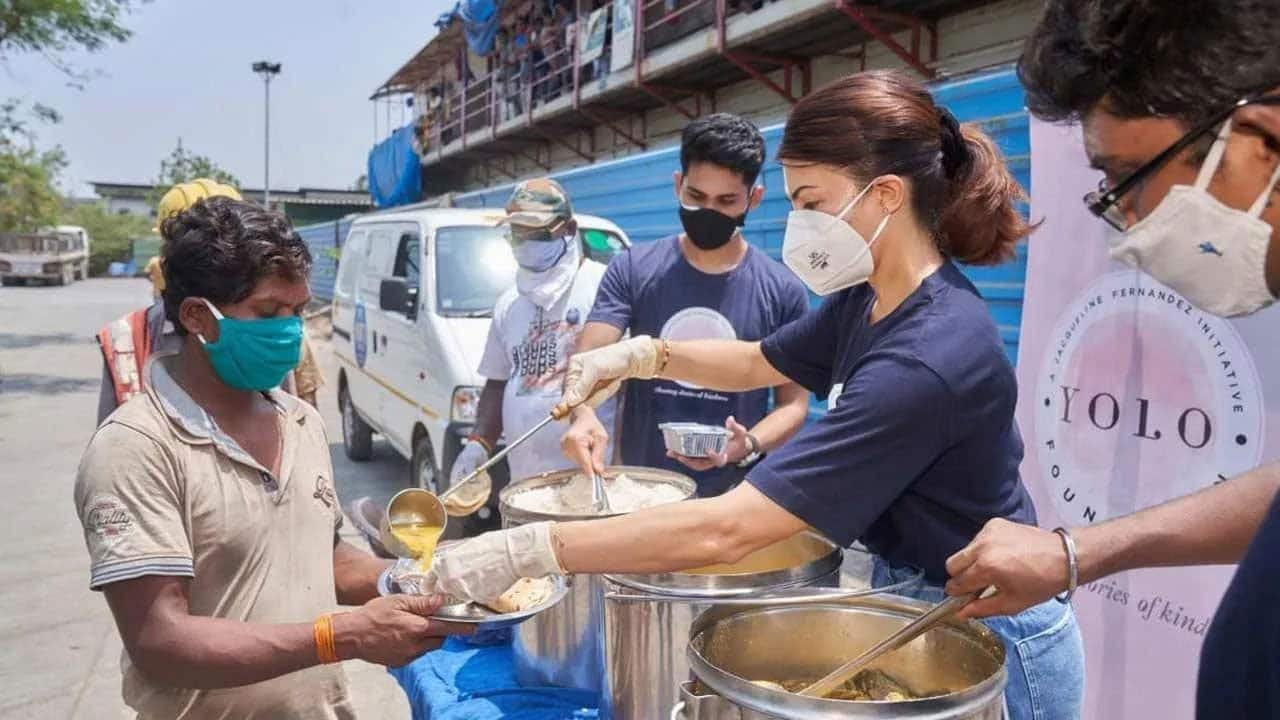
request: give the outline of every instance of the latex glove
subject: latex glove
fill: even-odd
[[[593,407],[597,407],[615,394],[623,380],[631,378],[652,379],[656,374],[658,362],[658,347],[651,337],[642,335],[588,352],[575,355],[570,358],[565,380],[562,398],[556,410],[558,414],[565,413],[583,404]]]
[[[564,455],[587,475],[603,473],[605,465],[605,454],[608,444],[608,433],[593,410],[588,408],[574,411],[572,424],[561,438],[561,448]]]
[[[957,615],[966,618],[985,617],[993,615],[1013,615],[1049,599],[1068,588],[1068,559],[1061,538],[1054,532],[997,518],[989,521],[969,545],[953,555],[946,561],[946,569],[951,578],[946,585],[947,594],[957,595],[981,590],[988,586],[996,586],[1000,592],[994,596],[976,600],[962,609]]]
[[[731,416],[726,419],[725,427],[731,432],[731,436],[727,442],[723,453],[712,453],[704,458],[683,456],[667,450],[667,457],[674,459],[695,471],[703,471],[715,468],[720,468],[732,463],[739,463],[750,454],[750,444],[747,438],[748,429],[736,421],[735,417]]]
[[[555,553],[551,532],[552,522],[541,522],[487,533],[437,552],[432,567],[428,573],[426,586],[433,592],[441,593],[463,600],[490,603],[521,578],[537,578],[564,574]]]
[[[450,486],[455,485],[489,460],[490,454],[482,443],[474,441],[467,441],[455,459],[450,474]]]

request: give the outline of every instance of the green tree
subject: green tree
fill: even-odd
[[[208,178],[239,188],[239,180],[229,172],[224,170],[208,157],[187,150],[179,137],[176,147],[169,156],[161,161],[159,175],[155,180],[148,201],[152,207],[158,205],[160,198],[174,185],[191,181],[200,178]]]
[[[81,88],[89,76],[64,59],[69,52],[98,52],[111,43],[127,40],[131,34],[120,22],[140,0],[0,0],[0,66],[13,55],[37,53],[65,74],[71,84]],[[60,120],[56,111],[37,102],[29,110],[14,98],[0,101],[0,230],[30,231],[52,223],[60,211],[60,199],[55,186],[58,175],[68,162],[61,148],[38,150],[28,116],[40,122],[56,123]]]
[[[34,146],[34,135],[21,104],[15,100],[0,101],[0,231],[31,231],[55,223],[60,209],[61,199],[55,187],[58,174],[66,165],[65,155],[60,148],[41,151]],[[37,119],[56,123],[57,115],[52,110],[37,104],[31,112]]]
[[[64,214],[61,223],[83,227],[88,233],[91,240],[90,263],[90,274],[96,276],[105,274],[110,262],[128,262],[131,257],[133,240],[148,236],[151,231],[151,219],[135,215],[110,213],[104,203],[77,204]]]
[[[139,3],[134,0],[0,0],[0,59],[15,53],[39,53],[77,85],[89,79],[86,73],[76,68],[63,58],[66,53],[78,51],[96,52],[113,42],[124,42],[132,33],[120,23],[125,15]]]

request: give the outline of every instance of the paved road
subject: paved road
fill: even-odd
[[[101,359],[92,337],[97,329],[114,317],[149,302],[149,284],[143,280],[92,280],[65,287],[0,287],[0,496],[8,510],[0,524],[0,659],[0,718],[60,719],[129,717],[120,698],[119,658],[122,647],[103,599],[88,590],[88,560],[70,497],[78,459],[94,428]],[[331,385],[321,390],[321,409],[335,442],[331,446],[340,497],[344,500],[367,493],[384,500],[405,483],[406,465],[388,446],[378,445],[372,462],[352,464],[342,454],[337,413]],[[407,718],[408,706],[396,683],[379,667],[353,661],[346,667],[361,718]],[[322,347],[322,362],[329,357]]]

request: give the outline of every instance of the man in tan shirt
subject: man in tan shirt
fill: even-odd
[[[323,424],[315,409],[274,388],[297,361],[301,339],[300,312],[308,300],[306,246],[280,215],[231,198],[213,198],[166,222],[165,260],[170,280],[164,294],[166,314],[180,336],[180,349],[155,356],[147,367],[146,392],[127,401],[98,429],[81,460],[74,497],[91,558],[91,587],[104,593],[123,640],[123,699],[144,718],[353,718],[339,661],[354,658],[397,666],[438,645],[443,634],[454,629],[426,619],[439,602],[431,597],[377,596],[376,579],[387,564],[337,539],[341,519]],[[338,603],[363,606],[345,614],[327,615]]]

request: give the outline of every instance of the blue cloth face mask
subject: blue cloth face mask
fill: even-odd
[[[202,335],[197,334],[216,374],[227,386],[244,391],[264,391],[280,386],[289,371],[295,368],[300,360],[303,331],[302,319],[298,316],[265,318],[248,320],[226,317],[208,300],[202,299],[219,323],[219,336],[217,342],[209,343]]]
[[[546,240],[527,240],[514,245],[513,252],[518,265],[523,269],[533,273],[541,273],[550,270],[565,256],[569,243],[568,239],[562,238],[555,238]]]

